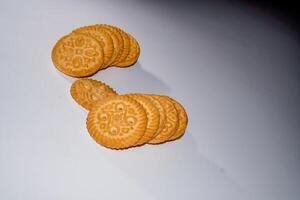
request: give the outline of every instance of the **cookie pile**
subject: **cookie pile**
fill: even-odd
[[[140,48],[136,39],[128,33],[114,26],[103,24],[96,25],[86,26],[74,30],[69,34],[59,39],[53,48],[52,53],[52,61],[58,70],[67,75],[74,77],[86,77],[92,75],[100,70],[111,66],[126,67],[133,65],[137,60],[140,54]]]
[[[160,144],[169,141],[175,140],[181,137],[184,133],[187,126],[188,118],[184,108],[180,103],[170,97],[152,94],[131,94],[119,95],[110,87],[102,82],[90,79],[79,79],[72,84],[70,91],[73,98],[77,103],[89,111],[87,118],[87,128],[90,135],[97,143],[108,148],[115,149],[124,149],[132,147],[139,146],[146,144]]]

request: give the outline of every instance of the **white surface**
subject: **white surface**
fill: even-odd
[[[283,199],[296,200],[300,197],[299,131],[299,70],[299,42],[296,32],[271,17],[239,5],[215,4],[202,3],[198,5],[149,1],[10,1],[0,1],[0,24],[2,29],[0,40],[0,55],[2,76],[0,80],[1,101],[0,106],[0,199],[6,200],[31,199],[91,199],[201,199],[210,200],[215,199],[230,200],[235,199],[276,200]],[[114,24],[133,34],[140,42],[142,51],[139,61],[135,66],[126,69],[112,68],[97,73],[93,78],[106,82],[121,93],[133,92],[158,93],[169,95],[179,100],[186,107],[189,117],[189,124],[185,136],[178,141],[158,146],[146,146],[123,151],[112,151],[99,146],[89,137],[85,127],[86,112],[73,101],[68,91],[73,79],[64,76],[53,67],[50,56],[52,47],[57,39],[76,27],[95,23]]]

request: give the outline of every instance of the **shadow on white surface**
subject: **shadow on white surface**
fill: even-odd
[[[61,77],[67,81],[67,82],[72,83],[78,79],[67,75],[66,75],[58,70],[58,69],[55,70],[56,72],[55,76],[56,75],[61,76]],[[55,68],[54,64],[53,67]]]
[[[126,68],[110,67],[106,69],[98,71],[97,73],[90,77],[86,77],[93,79],[104,82],[114,88],[119,94],[130,93],[149,93],[162,94],[166,94],[170,93],[171,89],[166,83],[154,75],[147,71],[141,66],[140,62],[138,62],[134,65]],[[78,79],[66,75],[62,73],[58,70],[55,71],[60,76],[64,78],[67,82],[72,83]]]
[[[134,180],[141,190],[148,194],[154,199],[241,199],[250,199],[246,191],[226,174],[226,170],[220,167],[199,153],[197,149],[197,145],[191,134],[188,131],[182,138],[176,141],[170,142],[160,145],[147,145],[140,147],[122,151],[109,151],[101,154],[104,158],[121,171],[130,179]],[[177,188],[176,192],[173,188]]]
[[[139,61],[135,65],[125,68],[112,67],[102,71],[100,71],[91,78],[102,81],[112,86],[115,90],[121,94],[128,93],[157,93],[166,94],[170,92],[170,87],[162,80],[144,69]]]
[[[138,61],[136,64],[130,67],[126,68],[111,67],[104,70],[99,71],[91,77],[87,77],[89,78],[104,82],[112,87],[121,94],[128,93],[137,93],[135,92],[147,93],[166,94],[171,91],[170,87],[164,82],[154,75],[147,71],[142,68],[141,64]],[[70,77],[56,70],[59,75],[65,79],[68,83],[73,83],[77,78]]]

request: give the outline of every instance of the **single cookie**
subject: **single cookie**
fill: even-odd
[[[124,48],[124,43],[122,35],[118,28],[115,27],[110,25],[104,24],[98,24],[100,25],[96,25],[102,28],[106,29],[114,33],[118,40],[118,48],[115,48],[116,53],[117,51],[117,55],[114,59],[110,64],[110,66],[111,66],[115,65],[116,61],[117,63],[118,61],[122,55]]]
[[[127,67],[132,65],[137,62],[138,59],[140,54],[140,48],[138,43],[135,38],[128,34],[128,36],[130,40],[130,50],[128,56],[124,59],[116,64],[119,67]]]
[[[79,79],[72,84],[70,91],[71,95],[76,102],[83,107],[88,110],[91,110],[94,104],[98,102],[98,101],[102,101],[109,97],[117,95],[117,93],[110,87],[102,82],[90,79]]]
[[[176,132],[175,133],[169,140],[170,141],[175,140],[183,136],[184,133],[187,126],[188,121],[188,117],[186,112],[184,108],[180,103],[173,99],[171,99],[178,113],[179,119],[179,125]]]
[[[154,138],[147,143],[152,144],[158,144],[163,143],[167,141],[174,135],[177,130],[179,124],[178,123],[178,115],[177,111],[170,98],[166,96],[156,95],[151,95],[155,98],[160,101],[164,108],[166,115],[166,120],[165,125],[161,132]]]
[[[163,129],[165,125],[166,119],[166,113],[162,104],[156,99],[149,94],[139,94],[149,99],[155,106],[158,109],[159,113],[159,127],[157,131],[153,137],[152,139],[158,135]]]
[[[122,149],[131,147],[137,143],[144,134],[147,126],[147,115],[142,105],[141,106],[138,102],[131,98],[126,96],[114,96],[116,97],[111,97],[102,102],[97,103],[92,109],[89,113],[87,119],[87,128],[92,138],[98,143],[106,147],[114,149]]]
[[[159,127],[160,119],[160,115],[158,110],[154,104],[153,105],[152,101],[140,94],[130,94],[128,95],[124,95],[131,97],[143,106],[146,112],[148,120],[147,127],[145,133],[141,139],[137,142],[136,146],[142,145],[146,143],[152,139],[155,135]]]
[[[52,60],[57,69],[65,74],[75,77],[84,77],[89,76],[97,72],[101,67],[103,63],[104,59],[103,50],[101,44],[97,40],[90,36],[82,34],[72,33],[61,38],[55,45],[52,51]]]
[[[104,51],[104,62],[102,66],[103,69],[109,65],[114,53],[114,46],[112,37],[111,37],[109,32],[105,29],[98,28],[100,27],[96,25],[90,25],[92,26],[87,26],[76,29],[72,32],[79,33],[80,33],[88,35],[98,40],[102,46]]]

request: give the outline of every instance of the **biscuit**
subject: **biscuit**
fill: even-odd
[[[115,96],[109,98],[102,102],[98,102],[92,109],[89,113],[87,119],[87,128],[90,135],[97,143],[108,148],[117,149],[123,149],[131,147],[137,143],[144,134],[147,126],[147,115],[142,105],[141,106],[138,102],[131,98],[126,96]]]
[[[121,32],[115,27],[110,25],[104,24],[100,24],[96,26],[100,27],[98,28],[103,28],[112,32],[113,32],[116,37],[118,41],[118,46],[113,50],[115,50],[117,54],[115,58],[111,60],[110,66],[111,66],[115,65],[116,61],[117,63],[119,59],[122,55],[124,47],[124,42]]]
[[[161,102],[160,103],[163,105],[166,115],[166,121],[164,125],[164,127],[158,135],[147,143],[151,144],[158,144],[163,143],[167,141],[174,135],[177,129],[179,124],[178,121],[178,115],[177,111],[170,98],[166,96],[156,95],[150,95]]]
[[[91,110],[94,104],[99,101],[102,101],[109,97],[117,95],[117,93],[110,87],[102,82],[90,79],[79,79],[72,84],[70,91],[71,95],[76,102],[83,107],[88,110]]]
[[[153,138],[159,134],[162,130],[164,127],[166,120],[166,115],[163,105],[159,102],[161,101],[159,101],[150,95],[148,94],[139,94],[149,99],[155,106],[157,108],[159,112],[159,127],[157,131],[153,137]]]
[[[116,33],[113,31],[100,25],[94,25],[98,28],[96,29],[106,30],[104,31],[108,32],[112,39],[113,43],[113,50],[114,48],[113,54],[109,62],[108,62],[106,67],[112,66],[110,65],[115,61],[119,54],[119,52],[121,48],[122,41],[119,41],[119,39]]]
[[[95,73],[100,69],[102,65],[104,60],[103,49],[100,43],[94,38],[87,35],[82,34],[72,33],[61,38],[55,45],[52,51],[52,60],[56,68],[60,71],[67,75],[75,77],[84,77],[89,76]]]
[[[155,135],[159,127],[160,119],[160,115],[158,110],[151,100],[150,100],[146,97],[140,94],[129,94],[124,96],[126,96],[131,97],[143,106],[146,112],[148,120],[147,127],[145,133],[141,139],[137,142],[136,146],[142,145],[146,143],[152,139]]]
[[[132,36],[128,34],[128,36],[130,40],[130,50],[128,56],[124,59],[116,64],[119,67],[127,67],[133,65],[138,60],[140,53],[140,48],[138,42]]]
[[[183,136],[184,133],[187,126],[188,121],[188,117],[186,112],[184,108],[180,103],[173,99],[171,99],[178,113],[179,120],[179,124],[177,130],[173,136],[168,140],[170,141],[175,140]]]
[[[131,42],[129,37],[127,33],[122,30],[118,28],[117,28],[121,34],[122,36],[124,46],[123,47],[123,51],[121,55],[115,63],[115,66],[118,66],[118,63],[126,59],[126,58],[129,54],[131,46]]]
[[[106,29],[100,28],[96,25],[90,25],[92,26],[87,26],[76,29],[72,32],[79,33],[80,33],[88,35],[98,40],[102,46],[103,47],[104,55],[104,62],[102,66],[103,69],[109,65],[114,53],[114,46],[112,37],[111,37],[109,32]]]

